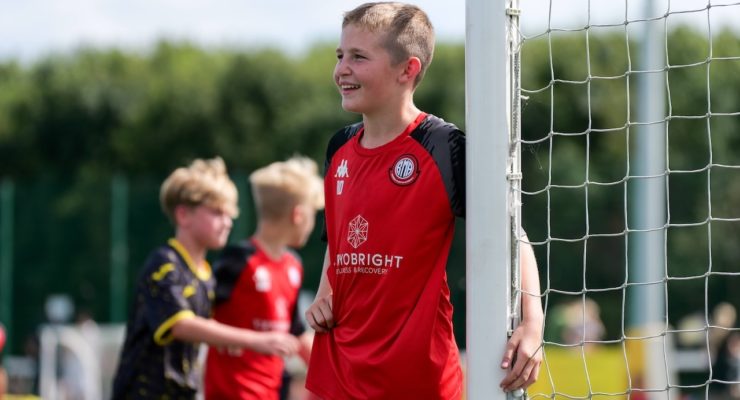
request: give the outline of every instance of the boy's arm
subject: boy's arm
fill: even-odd
[[[307,366],[309,363],[313,342],[313,334],[308,331],[297,337],[298,338],[299,344],[299,348],[297,353],[300,358],[304,361]]]
[[[323,333],[334,327],[334,319],[332,309],[332,290],[328,278],[327,273],[329,262],[329,251],[327,246],[319,285],[315,299],[313,303],[305,313],[306,319],[309,325],[317,332]]]
[[[317,291],[316,295],[316,299],[332,294],[331,286],[329,282],[327,273],[329,262],[329,251],[328,246],[325,252],[325,257],[323,263],[321,276],[319,285]]]
[[[243,347],[259,353],[284,356],[295,354],[298,350],[299,344],[297,339],[288,333],[276,332],[261,332],[229,326],[210,319],[195,316],[190,318],[184,318],[175,323],[171,329],[173,337],[178,340],[190,342],[203,342],[211,346],[232,347]]]
[[[513,333],[507,344],[501,366],[504,369],[509,368],[513,362],[513,366],[500,385],[503,390],[508,392],[521,388],[526,388],[536,381],[538,376],[542,357],[541,346],[542,342],[543,314],[540,297],[540,287],[538,270],[533,250],[529,243],[520,242],[520,250],[522,293],[521,299],[522,303],[522,320]]]

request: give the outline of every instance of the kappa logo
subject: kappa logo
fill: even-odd
[[[410,154],[404,154],[396,160],[392,168],[389,169],[389,175],[392,182],[401,186],[411,185],[418,177],[421,172],[416,157]]]
[[[339,178],[347,178],[349,177],[348,168],[348,162],[346,159],[342,159],[338,167],[334,176],[334,177]]]
[[[368,221],[364,219],[360,214],[353,219],[349,223],[349,230],[347,239],[350,244],[353,248],[357,248],[367,240],[368,236],[369,225]]]
[[[336,194],[341,195],[343,191],[344,184],[344,180],[342,178],[349,178],[348,166],[347,165],[348,163],[346,159],[342,159],[335,173],[334,178],[338,178],[336,182]]]

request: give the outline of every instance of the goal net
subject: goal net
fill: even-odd
[[[590,0],[530,0],[508,10],[518,24],[510,55],[521,62],[511,68],[513,86],[510,125],[513,130],[521,123],[520,138],[513,134],[521,168],[521,221],[538,258],[542,293],[522,293],[513,285],[514,296],[540,296],[545,311],[544,358],[538,382],[527,391],[530,398],[587,399],[709,399],[740,398],[740,334],[735,314],[740,304],[740,29],[740,2],[699,0],[684,1]]]

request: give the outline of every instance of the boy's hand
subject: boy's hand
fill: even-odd
[[[513,333],[507,344],[501,366],[502,369],[507,369],[515,359],[513,367],[501,382],[500,387],[507,392],[513,391],[520,388],[525,389],[535,382],[538,376],[542,357],[542,352],[540,346],[542,342],[541,334],[542,330],[541,324],[531,323],[522,321]]]
[[[306,319],[309,325],[317,332],[324,333],[334,327],[335,323],[332,308],[332,295],[330,294],[324,297],[316,299],[313,304],[309,307],[305,313]]]
[[[264,332],[259,334],[258,338],[253,345],[253,350],[257,352],[269,355],[289,356],[297,353],[299,346],[299,342],[296,337],[287,333],[279,332]]]

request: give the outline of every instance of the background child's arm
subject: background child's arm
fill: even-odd
[[[308,331],[298,337],[299,345],[298,354],[304,362],[308,365],[310,358],[311,351],[313,342],[313,334]]]
[[[526,388],[536,381],[542,359],[542,352],[540,348],[542,342],[543,314],[540,297],[540,285],[537,265],[533,250],[530,244],[522,242],[520,246],[520,251],[522,286],[522,318],[520,323],[513,333],[507,345],[501,367],[505,369],[509,368],[513,359],[514,365],[500,385],[504,391],[512,391],[519,388]]]
[[[317,332],[323,333],[334,327],[334,318],[332,310],[332,292],[330,284],[328,280],[327,273],[329,262],[329,251],[327,246],[319,285],[314,302],[307,310],[305,314],[307,322]]]
[[[195,316],[178,321],[172,328],[172,334],[175,339],[191,342],[203,342],[211,346],[230,347],[239,347],[246,348],[259,353],[284,356],[295,354],[298,350],[299,344],[297,339],[288,333],[276,332],[261,332],[229,326],[210,319]]]

